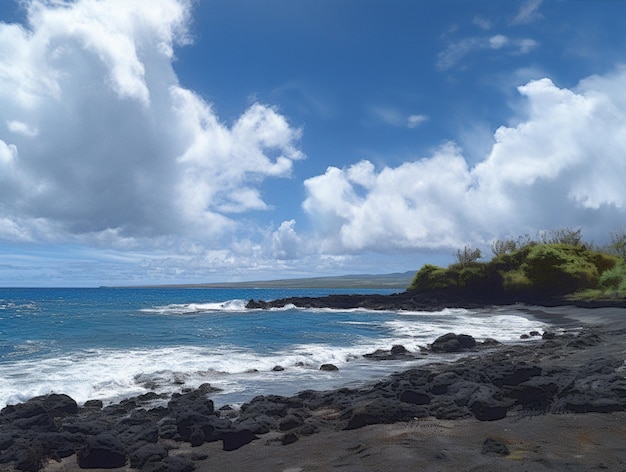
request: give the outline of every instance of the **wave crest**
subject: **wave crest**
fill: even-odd
[[[176,315],[194,314],[216,312],[246,312],[246,303],[244,300],[234,299],[221,302],[196,303],[172,304],[150,308],[145,308],[140,310],[140,312],[153,314]]]

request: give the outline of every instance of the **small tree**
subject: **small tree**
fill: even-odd
[[[517,245],[515,241],[508,239],[510,240],[496,240],[492,242],[491,247],[492,252],[495,257],[503,255],[512,253],[517,249]]]
[[[575,246],[583,246],[582,235],[581,229],[575,230],[568,228],[563,228],[540,233],[540,241],[544,244],[563,244]]]
[[[463,250],[457,250],[456,257],[458,264],[462,265],[466,265],[476,261],[482,257],[481,249],[477,248],[474,249],[467,245],[466,245]]]
[[[626,262],[626,230],[621,229],[615,231],[611,233],[611,243],[609,247],[609,251],[613,254],[621,258]]]
[[[492,252],[495,257],[506,255],[514,252],[519,250],[524,247],[536,244],[536,242],[527,234],[514,239],[496,240],[492,242],[491,247]]]

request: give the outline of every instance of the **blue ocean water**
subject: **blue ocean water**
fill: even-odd
[[[263,289],[104,288],[53,289],[0,288],[0,407],[51,392],[68,394],[80,402],[95,398],[111,402],[150,391],[169,393],[195,387],[207,382],[223,390],[213,398],[218,405],[242,403],[259,394],[292,394],[304,389],[325,389],[358,384],[410,366],[406,363],[369,361],[361,356],[380,348],[388,349],[395,344],[402,344],[410,350],[417,351],[440,335],[450,331],[467,333],[479,338],[492,337],[505,342],[519,342],[520,334],[536,329],[541,330],[544,325],[512,307],[501,308],[495,311],[450,309],[432,313],[426,312],[343,310],[308,310],[291,307],[275,310],[247,310],[244,305],[250,298],[268,300],[292,296],[320,296],[332,293],[392,293],[392,290]],[[339,367],[339,372],[321,372],[318,366],[330,362]],[[433,362],[437,356],[429,356],[413,363]],[[282,372],[273,371],[274,366],[284,367]]]

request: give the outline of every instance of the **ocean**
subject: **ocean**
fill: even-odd
[[[506,343],[521,342],[520,335],[533,330],[543,331],[545,324],[532,318],[514,306],[480,310],[451,309],[435,312],[426,312],[307,309],[246,310],[245,305],[250,298],[268,300],[293,296],[321,296],[333,293],[394,293],[390,290],[147,288],[0,288],[0,408],[48,393],[66,393],[80,403],[94,398],[109,403],[149,392],[171,393],[208,383],[222,390],[212,396],[216,406],[240,404],[262,394],[290,395],[306,389],[322,390],[363,384],[393,372],[429,362],[454,360],[455,356],[424,355],[414,361],[375,361],[362,358],[363,354],[401,344],[411,351],[417,351],[447,332],[471,334],[480,341],[488,337]],[[320,364],[332,363],[340,369],[334,372],[319,371]],[[280,365],[284,370],[274,371]]]

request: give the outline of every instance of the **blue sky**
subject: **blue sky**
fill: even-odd
[[[585,237],[600,244],[626,225],[626,2],[615,0],[521,0],[517,1],[245,0],[7,0],[0,3],[0,286],[91,286],[115,284],[192,283],[417,270],[424,262],[447,264],[463,246],[481,247],[487,256],[492,240],[566,227],[582,230]]]

